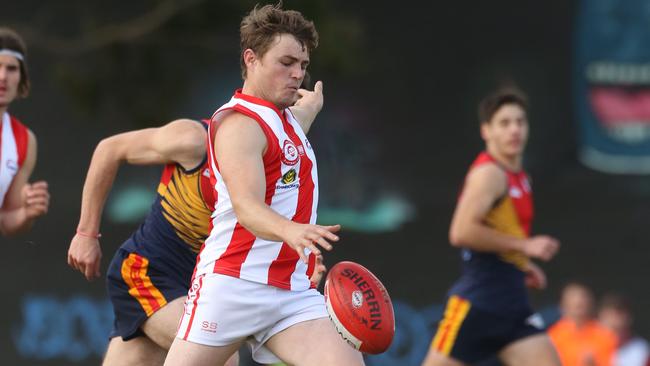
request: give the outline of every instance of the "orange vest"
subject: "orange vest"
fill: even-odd
[[[595,321],[590,321],[578,328],[574,321],[566,318],[562,318],[549,328],[548,333],[558,353],[560,359],[563,366],[612,366],[612,359],[616,349],[618,341],[616,335]]]

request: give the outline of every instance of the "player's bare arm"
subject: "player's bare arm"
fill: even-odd
[[[309,248],[316,256],[321,253],[316,244],[328,250],[332,249],[330,241],[338,241],[338,236],[334,234],[340,230],[340,225],[325,226],[296,223],[278,214],[265,204],[266,181],[263,160],[263,156],[267,148],[266,138],[260,126],[252,119],[243,115],[233,113],[224,118],[217,130],[214,137],[215,154],[221,174],[227,187],[239,223],[256,236],[269,240],[285,242],[298,252],[300,257],[306,262],[308,257],[304,254],[304,248]]]
[[[40,181],[33,183],[28,182],[36,163],[37,151],[37,142],[35,136],[32,131],[28,131],[28,144],[27,153],[24,163],[14,178],[5,198],[4,206],[0,210],[0,230],[3,235],[9,236],[21,233],[29,230],[34,223],[35,219],[47,213],[49,206],[50,196],[48,190],[48,184],[44,181]]]
[[[302,88],[298,90],[298,94],[299,98],[294,105],[290,109],[306,135],[308,132],[316,116],[322,108],[323,104],[323,86],[322,81],[317,81],[314,86],[314,90],[310,91]]]
[[[195,121],[184,119],[173,121],[162,127],[145,129],[123,133],[106,138],[99,143],[94,152],[83,188],[80,220],[77,229],[77,233],[71,241],[68,253],[68,264],[73,268],[80,271],[87,279],[91,280],[100,276],[101,249],[98,235],[100,231],[101,217],[104,205],[120,165],[126,163],[137,165],[146,165],[172,163],[177,163],[187,169],[194,168],[201,163],[205,155],[206,132],[203,126]]]
[[[485,216],[498,199],[506,194],[507,180],[506,174],[495,164],[486,164],[472,170],[468,175],[463,192],[459,200],[453,216],[449,234],[452,246],[463,247],[479,251],[502,253],[512,251],[519,251],[530,257],[546,260],[550,260],[558,250],[559,244],[555,239],[548,236],[537,236],[529,238],[519,238],[501,233],[491,228],[484,223]]]

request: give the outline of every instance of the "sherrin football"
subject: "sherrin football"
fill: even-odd
[[[380,281],[366,268],[354,262],[345,261],[337,264],[329,270],[324,288],[324,294],[329,315],[337,330],[346,342],[363,353],[378,354],[387,350],[391,343],[395,332],[394,314],[391,300],[387,291]]]

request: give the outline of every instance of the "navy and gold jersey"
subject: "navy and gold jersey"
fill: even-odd
[[[528,264],[528,258],[520,252],[502,253],[501,254],[475,251],[466,248],[462,250],[463,272],[462,276],[451,289],[450,295],[458,295],[471,301],[473,305],[487,310],[504,311],[522,311],[526,312],[530,309],[525,281],[525,269]],[[504,195],[497,200],[483,220],[486,225],[504,234],[520,238],[525,238],[529,236],[533,213],[532,193],[527,175],[524,171],[515,172],[504,169],[507,179],[507,187]],[[470,171],[478,166],[489,163],[497,163],[486,151],[479,155],[470,168]]]
[[[201,165],[191,170],[186,170],[178,164],[170,164],[165,167],[157,191],[157,195],[151,209],[144,222],[132,236],[139,250],[153,251],[185,247],[195,254],[199,252],[202,245],[209,233],[210,217],[214,201],[209,179],[209,173],[206,159]]]
[[[187,170],[177,164],[168,164],[164,169],[151,210],[137,230],[122,245],[115,254],[107,272],[108,292],[115,312],[115,324],[111,336],[121,336],[125,341],[141,335],[140,327],[151,315],[175,299],[186,296],[196,262],[197,255],[209,233],[210,217],[214,204],[213,191],[210,184],[207,155],[195,169]]]

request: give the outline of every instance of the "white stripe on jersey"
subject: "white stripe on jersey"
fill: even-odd
[[[1,147],[0,156],[0,207],[3,205],[6,194],[18,170],[18,151],[9,113],[5,112],[2,117],[2,134],[0,143]]]

